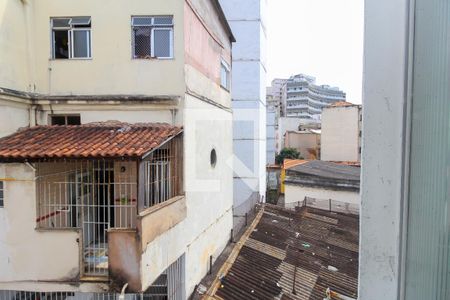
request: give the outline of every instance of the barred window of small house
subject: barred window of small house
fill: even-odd
[[[134,16],[132,19],[132,54],[134,59],[168,59],[173,58],[173,16]]]

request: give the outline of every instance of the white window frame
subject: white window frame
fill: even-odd
[[[91,51],[91,28],[73,28],[69,30],[69,38],[70,36],[69,43],[69,59],[90,59],[92,58]],[[84,31],[88,32],[88,34],[86,38],[87,46],[87,52],[88,56],[86,57],[74,57],[74,43],[72,42],[74,39],[74,32],[76,32],[77,31]]]
[[[136,27],[150,27],[150,57],[153,59],[167,60],[174,59],[174,25],[173,16],[131,16],[131,34],[133,35],[135,34],[133,28]],[[164,57],[155,57],[154,46],[155,43],[154,38],[154,32],[158,30],[164,30],[170,32],[170,56]],[[159,17],[168,17],[172,18],[172,25],[166,24],[155,24],[154,19]],[[149,24],[139,24],[135,25],[133,21],[136,19],[146,19],[144,18],[151,19]],[[144,58],[136,57],[135,52],[135,44],[134,37],[132,37],[132,59],[146,59]]]
[[[152,27],[151,32],[151,46],[150,44],[151,56],[152,58],[163,59],[173,59],[173,48],[174,44],[173,39],[173,28],[167,27]],[[165,57],[159,56],[161,57],[156,57],[154,53],[155,48],[154,44],[155,46],[154,36],[155,38],[154,32],[156,31],[169,31],[170,35],[170,46],[169,44],[170,50],[170,56]]]
[[[52,60],[88,60],[92,59],[92,18],[88,16],[89,22],[84,23],[89,25],[90,23],[91,27],[71,27],[73,26],[72,22],[75,17],[53,17],[50,19],[51,35],[51,54]],[[74,31],[88,31],[87,40],[87,52],[88,56],[84,57],[73,57],[74,50],[73,35]],[[56,58],[55,51],[55,31],[67,31],[68,37],[68,58]],[[69,19],[69,25],[65,27],[53,27],[53,21],[58,19]],[[76,25],[83,25],[83,23],[75,24]]]
[[[228,91],[232,90],[231,89],[231,69],[229,65],[225,60],[221,59],[220,70],[220,86]],[[222,83],[222,69],[223,67],[226,71],[226,85],[225,87]]]

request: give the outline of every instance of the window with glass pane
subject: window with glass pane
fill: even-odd
[[[61,59],[84,58],[91,58],[91,17],[74,17],[72,18],[51,18],[52,30],[52,55],[53,59]]]
[[[53,34],[54,44],[54,49],[53,47],[54,52],[53,57],[59,59],[65,59],[69,58],[69,40],[68,31],[58,30],[54,30]]]
[[[156,29],[156,27],[153,31],[153,46],[154,44],[153,50],[153,56],[156,57],[164,58],[168,58],[172,57],[171,37],[172,33],[172,29]]]
[[[90,30],[86,30],[85,29],[81,30],[74,30],[72,31],[73,37],[72,35],[73,45],[73,57],[76,58],[86,58],[90,57]]]
[[[81,124],[81,120],[80,115],[51,115],[50,118],[50,124],[53,125],[79,125]]]
[[[227,63],[223,61],[221,63],[221,86],[226,89],[229,90],[230,88],[230,69]]]
[[[173,16],[160,16],[156,17],[148,16],[136,16],[132,18],[132,48],[133,58],[137,59],[166,58],[173,58]]]
[[[136,58],[150,58],[151,56],[151,47],[150,49],[151,41],[151,28],[149,27],[134,27],[133,30],[133,42],[134,48],[133,46],[134,53],[133,57]]]
[[[436,0],[415,0],[414,47],[412,101],[409,190],[406,250],[405,299],[411,300],[434,299],[450,299],[450,171],[450,74],[449,70],[450,58],[450,5],[448,1]]]

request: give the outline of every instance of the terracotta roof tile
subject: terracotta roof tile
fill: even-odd
[[[170,138],[182,132],[182,128],[163,123],[140,123],[132,124],[113,121],[93,123],[81,125],[57,126],[36,126],[19,131],[9,136],[0,139],[0,161],[17,161],[56,158],[101,158],[124,157],[141,157],[150,151],[158,147]]]
[[[299,159],[285,159],[283,163],[283,169],[288,169],[298,165],[304,164],[308,162],[307,160]]]

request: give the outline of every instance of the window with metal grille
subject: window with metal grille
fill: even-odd
[[[4,182],[2,181],[0,181],[0,207],[4,207]]]
[[[222,59],[221,64],[221,79],[220,77],[221,82],[221,86],[227,90],[230,90],[230,68],[228,64],[224,61]]]
[[[74,17],[70,18],[51,18],[52,38],[52,59],[86,59],[91,58],[91,17]]]
[[[166,59],[173,58],[173,16],[160,16],[156,17],[148,16],[136,16],[132,18],[132,53],[134,59],[152,59],[150,58]]]
[[[144,188],[143,207],[146,208],[160,204],[176,196],[181,195],[181,189],[182,183],[180,179],[182,172],[182,142],[181,137],[176,137],[165,145],[156,150],[149,155],[143,163],[143,176]]]

